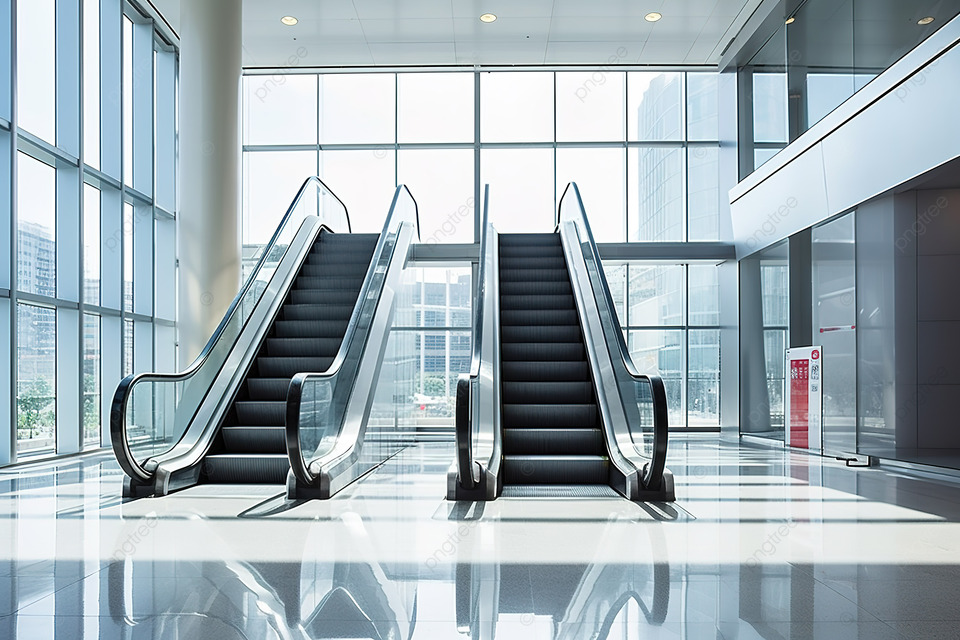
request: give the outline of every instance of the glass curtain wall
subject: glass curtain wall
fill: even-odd
[[[245,255],[251,255],[271,234],[303,179],[317,173],[347,205],[355,231],[380,231],[397,183],[407,185],[418,202],[423,244],[477,242],[477,202],[483,184],[490,183],[490,219],[500,232],[552,232],[560,197],[569,181],[577,181],[598,242],[674,242],[719,240],[718,75],[704,72],[516,70],[512,71],[288,74],[245,76],[243,88],[243,239]],[[635,265],[629,267],[636,307],[627,334],[642,370],[661,370],[670,385],[673,426],[719,426],[717,300],[716,267],[675,265],[662,277]],[[413,297],[416,316],[397,323],[396,330],[411,333],[417,362],[410,402],[420,430],[452,424],[456,377],[470,366],[470,268],[421,268]],[[665,285],[683,304],[670,316],[660,317],[638,301]]]
[[[0,245],[8,258],[0,266],[0,341],[12,347],[9,369],[0,372],[0,384],[11,401],[3,404],[0,465],[42,454],[65,454],[109,445],[109,402],[123,371],[173,370],[175,349],[175,145],[177,52],[132,4],[116,0],[40,0],[14,3],[0,1]],[[130,350],[123,348],[124,325],[135,327]]]
[[[752,90],[752,121],[741,121],[740,144],[753,144],[753,166],[740,167],[742,178],[774,156],[782,148],[795,139],[958,14],[958,3],[935,0],[878,3],[874,0],[800,0],[782,3],[779,10],[782,20],[772,21],[771,35],[741,71]]]
[[[710,264],[671,265],[607,262],[605,270],[629,350],[639,371],[659,374],[663,379],[667,390],[670,428],[717,429],[720,425],[719,364],[720,360],[719,301],[719,276],[717,266]]]

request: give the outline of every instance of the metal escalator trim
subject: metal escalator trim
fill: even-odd
[[[291,467],[292,480],[306,486],[319,488],[322,494],[330,495],[338,489],[335,485],[359,457],[365,428],[365,417],[373,401],[373,389],[365,389],[365,398],[358,402],[354,395],[362,376],[370,374],[371,364],[366,352],[372,334],[378,332],[375,346],[379,351],[372,367],[374,380],[382,364],[393,308],[393,299],[400,282],[400,274],[408,259],[413,234],[420,238],[418,206],[407,186],[399,185],[396,191],[382,230],[378,238],[355,305],[337,354],[332,364],[323,372],[299,372],[292,378],[287,397],[286,424],[286,445]],[[348,358],[356,358],[358,369],[345,381],[348,386],[344,389],[338,384],[337,393],[345,393],[348,400],[340,424],[333,425],[339,432],[333,448],[319,459],[314,459],[315,452],[305,452],[300,448],[300,410],[305,383],[322,379],[332,379],[339,375]],[[413,205],[413,223],[404,221],[398,204],[405,193]],[[359,327],[360,316],[368,303],[372,304],[370,326],[361,334]],[[359,423],[351,412],[358,404],[362,405]]]

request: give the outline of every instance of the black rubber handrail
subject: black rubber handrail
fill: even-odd
[[[390,209],[381,232],[365,277],[337,354],[327,371],[315,373],[298,373],[292,379],[287,391],[286,406],[285,437],[288,456],[293,473],[299,481],[311,486],[317,481],[309,469],[310,461],[306,460],[300,442],[300,410],[304,385],[312,379],[319,377],[332,377],[340,371],[356,334],[359,315],[365,301],[370,294],[374,279],[377,274],[377,268],[386,247],[387,237],[395,225],[394,219],[397,211],[397,204],[401,196],[405,191],[414,205],[414,216],[417,240],[420,238],[419,212],[417,204],[406,185],[398,185]]]
[[[572,181],[566,188],[560,202],[556,220],[559,228],[564,199],[570,195],[576,199],[578,216],[573,222],[583,227],[591,255],[600,274],[598,279],[601,290],[595,293],[598,302],[606,305],[610,316],[616,324],[614,338],[626,373],[637,383],[645,382],[650,384],[654,411],[653,450],[651,458],[641,471],[641,481],[646,489],[657,490],[661,487],[667,452],[668,434],[668,408],[665,386],[660,375],[638,373],[624,339],[623,332],[619,325],[619,317],[606,279],[603,275],[601,258],[584,207],[577,185]]]
[[[111,441],[114,452],[120,466],[125,473],[132,478],[145,482],[150,480],[153,474],[138,463],[131,452],[127,438],[125,420],[127,403],[135,385],[145,382],[174,382],[186,380],[193,376],[204,364],[255,281],[259,273],[276,244],[279,237],[304,195],[309,185],[314,184],[319,185],[342,206],[347,223],[348,234],[353,231],[346,205],[319,177],[311,176],[304,181],[264,249],[257,263],[237,295],[232,301],[220,323],[200,353],[188,368],[178,373],[152,373],[131,374],[122,379],[118,386],[111,403],[110,424]]]
[[[486,296],[486,273],[485,258],[487,250],[488,236],[487,231],[488,217],[489,185],[484,186],[484,203],[481,214],[480,227],[481,232],[480,243],[477,292],[475,298],[471,364],[469,372],[460,374],[457,383],[455,421],[455,435],[457,446],[457,458],[460,484],[464,489],[471,490],[477,485],[473,475],[473,427],[471,401],[471,394],[472,381],[479,378],[481,365],[482,327],[484,315],[484,303]]]

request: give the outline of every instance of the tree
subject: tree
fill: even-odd
[[[54,416],[52,405],[55,400],[49,383],[44,376],[40,376],[33,380],[19,395],[17,399],[18,413],[18,432],[27,431],[26,438],[32,439],[45,427],[52,427]],[[19,433],[17,438],[24,439],[24,435]]]

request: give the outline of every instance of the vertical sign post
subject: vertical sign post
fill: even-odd
[[[785,445],[792,447],[806,449],[818,452],[822,452],[822,348],[818,346],[791,348],[786,351],[786,387],[784,395],[785,415]]]

